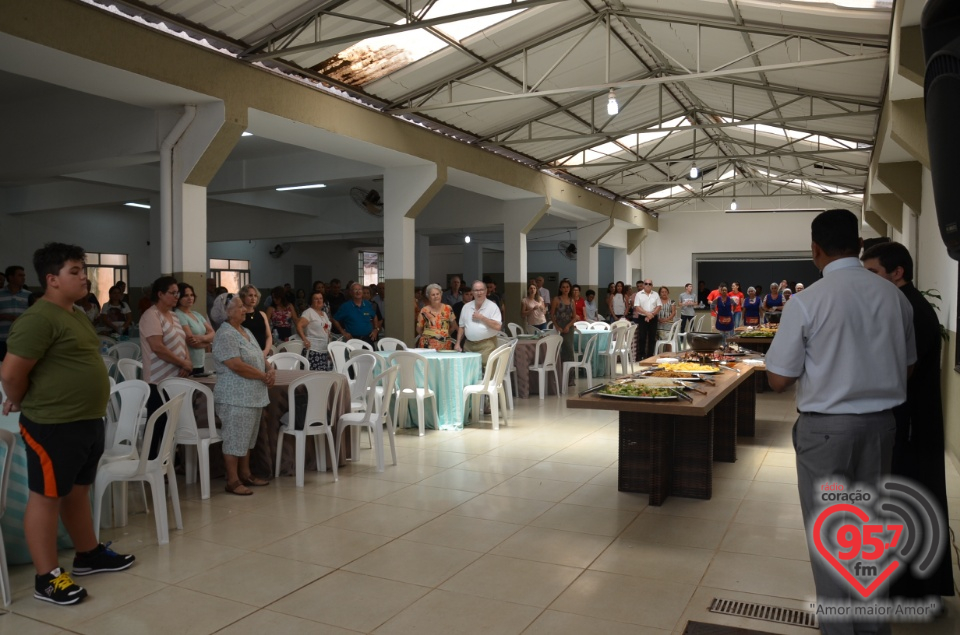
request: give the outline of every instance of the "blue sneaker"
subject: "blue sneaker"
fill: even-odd
[[[125,570],[133,564],[136,556],[119,554],[109,549],[109,541],[106,545],[100,544],[93,550],[83,554],[77,554],[74,559],[72,571],[74,575],[81,576],[104,572],[111,572]]]

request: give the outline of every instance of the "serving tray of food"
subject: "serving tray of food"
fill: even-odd
[[[631,382],[625,382],[607,385],[595,393],[602,397],[619,399],[640,400],[674,400],[679,399],[682,394],[679,388],[668,388],[648,386]]]
[[[682,362],[673,364],[663,364],[658,368],[661,370],[685,374],[715,374],[719,372],[718,366],[691,362]]]

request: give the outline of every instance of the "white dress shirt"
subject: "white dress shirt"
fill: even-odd
[[[656,314],[662,305],[659,294],[652,291],[648,292],[642,290],[634,295],[634,307],[637,307],[644,312]]]
[[[464,304],[460,317],[459,326],[464,329],[465,339],[471,341],[478,341],[496,337],[499,331],[488,326],[484,323],[473,319],[475,311],[482,316],[498,322],[502,321],[501,312],[495,303],[486,298],[478,311],[476,308],[476,301],[472,301],[468,303]]]
[[[911,305],[895,285],[863,268],[856,257],[834,260],[824,268],[822,279],[811,285],[785,305],[777,333],[766,356],[766,369],[780,376],[797,378],[797,407],[799,411],[829,414],[865,414],[889,409],[906,401],[907,367],[917,362]]]

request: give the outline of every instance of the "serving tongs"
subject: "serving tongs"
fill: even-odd
[[[701,389],[692,386],[688,384],[683,380],[677,380],[676,383],[681,386],[682,386],[688,390],[694,392],[704,395],[708,394],[707,392]]]
[[[578,397],[582,397],[586,395],[600,390],[613,384],[613,382],[609,382],[601,385],[595,386],[579,393],[578,392]]]
[[[681,398],[690,402],[693,402],[693,398],[688,395],[682,390],[678,388],[670,388],[666,388]]]
[[[711,379],[709,376],[701,374],[697,374],[697,377],[699,377],[700,381],[710,385],[715,386],[716,384],[715,380]]]

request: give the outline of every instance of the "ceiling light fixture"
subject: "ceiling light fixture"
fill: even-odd
[[[613,88],[611,88],[608,95],[607,110],[608,115],[613,116],[617,115],[619,112],[619,105]]]
[[[277,187],[275,191],[287,191],[298,190],[313,189],[324,188],[327,186],[324,184],[310,184],[308,185],[293,186],[283,187]]]
[[[249,132],[245,131],[241,134],[242,137],[246,137],[253,136],[253,134]]]
[[[689,178],[692,179],[697,179],[699,175],[699,171],[697,165],[696,167],[696,163],[694,163],[690,169],[689,174]]]
[[[471,237],[468,235],[466,235],[464,239],[464,242],[468,244],[471,242]]]
[[[151,209],[151,205],[147,204],[132,202],[128,202],[123,205],[127,206],[146,209]]]
[[[696,137],[697,130],[695,128],[693,131],[693,143],[692,154],[694,160],[689,172],[689,179],[697,179],[699,175],[699,171],[697,167],[695,158],[697,142]],[[696,121],[692,122],[696,124]]]
[[[735,211],[738,209],[738,205],[735,196],[731,201],[730,205],[730,209],[731,211]]]

